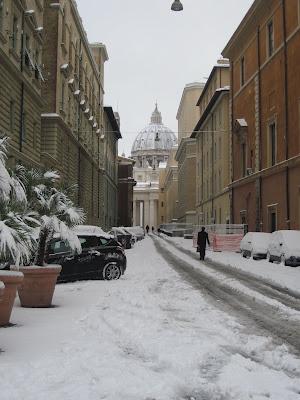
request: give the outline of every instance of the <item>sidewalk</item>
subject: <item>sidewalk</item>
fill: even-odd
[[[243,258],[240,253],[225,252],[214,252],[208,248],[206,254],[206,259],[236,268],[257,276],[261,277],[280,286],[291,290],[300,294],[300,267],[289,267],[276,263],[271,263],[266,260],[256,260]],[[196,250],[193,246],[193,242],[191,239],[175,238],[163,237],[177,244],[178,248],[182,247],[192,252],[196,252]]]

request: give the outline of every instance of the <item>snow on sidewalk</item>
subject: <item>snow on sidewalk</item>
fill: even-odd
[[[251,274],[265,279],[270,282],[273,282],[280,286],[291,290],[300,294],[300,267],[290,267],[275,263],[271,263],[266,260],[256,260],[243,258],[240,253],[235,253],[227,251],[219,252],[213,252],[210,248],[206,252],[206,258],[209,260],[221,263],[224,265],[229,265],[235,268],[240,269]],[[166,239],[175,243],[180,246],[193,252],[197,252],[193,246],[193,242],[191,239],[175,238],[166,237]]]
[[[149,237],[128,251],[128,268],[121,280],[112,282],[89,281],[57,285],[54,300],[57,307],[43,310],[23,309],[17,306],[13,313],[13,320],[18,326],[0,330],[0,346],[4,352],[0,354],[0,400],[75,400],[184,400],[190,399],[230,400],[260,400],[268,398],[274,400],[295,400],[300,398],[300,381],[296,371],[300,371],[300,361],[290,354],[286,346],[274,347],[271,339],[247,334],[236,320],[208,304],[202,294],[183,281],[168,265],[157,252]]]

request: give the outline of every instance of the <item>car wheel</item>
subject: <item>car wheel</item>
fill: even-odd
[[[110,263],[106,264],[103,270],[103,279],[106,280],[115,280],[119,279],[122,273],[121,271],[121,267],[115,262],[108,262]]]
[[[242,251],[242,257],[245,258],[246,258],[246,254],[245,251]]]

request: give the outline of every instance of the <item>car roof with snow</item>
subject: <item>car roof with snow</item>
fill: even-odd
[[[87,225],[78,225],[72,230],[78,235],[89,236],[93,236],[102,237],[107,239],[111,239],[112,237],[112,235],[110,235],[107,233],[101,228],[97,226]]]

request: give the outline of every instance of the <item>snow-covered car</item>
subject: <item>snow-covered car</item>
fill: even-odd
[[[270,243],[268,249],[268,259],[270,262],[277,261],[281,262],[287,266],[300,266],[300,231],[296,230],[280,230],[272,233]]]
[[[240,246],[240,250],[243,257],[252,257],[254,260],[267,258],[268,247],[272,236],[270,233],[260,232],[248,232],[241,241]]]
[[[131,244],[133,247],[138,240],[136,235],[128,230],[127,228],[123,227],[121,227],[122,229],[123,230],[130,235],[131,235]]]
[[[132,234],[135,235],[138,241],[144,239],[145,237],[145,233],[143,228],[139,226],[133,226],[131,227],[125,227],[126,230]]]
[[[124,250],[112,236],[105,233],[101,228],[94,226],[81,225],[75,228],[74,231],[78,237],[83,251],[79,254],[73,252],[67,243],[59,238],[54,238],[49,245],[50,249],[49,256],[47,260],[48,264],[60,264],[62,268],[58,281],[62,282],[83,279],[95,278],[109,280],[119,279],[126,269],[127,260]]]
[[[123,228],[119,227],[112,227],[108,234],[112,235],[125,249],[130,249],[132,246],[132,241],[131,243],[132,237],[131,233],[126,232]]]

